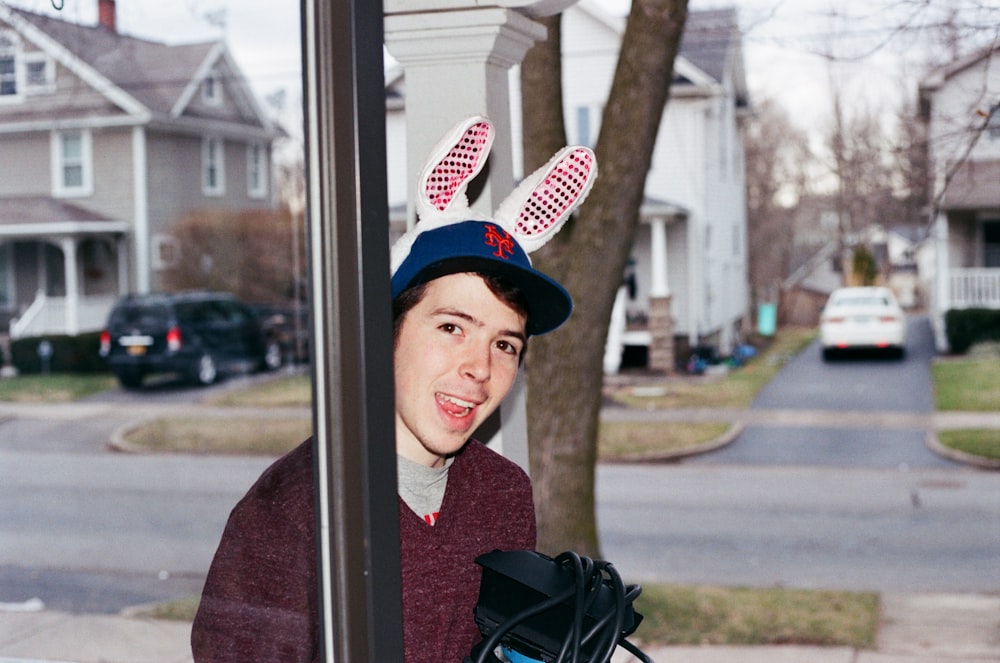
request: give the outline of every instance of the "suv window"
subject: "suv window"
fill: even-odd
[[[143,328],[148,327],[160,327],[168,325],[169,315],[168,308],[164,305],[136,304],[126,304],[118,307],[113,311],[109,325],[113,327],[132,326]]]

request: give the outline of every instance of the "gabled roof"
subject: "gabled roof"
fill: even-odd
[[[146,115],[168,120],[180,117],[207,74],[215,67],[223,72],[227,94],[231,94],[243,117],[237,121],[270,130],[272,125],[261,109],[222,40],[183,44],[167,44],[118,33],[100,25],[92,26],[74,24],[58,18],[0,4],[0,19],[7,17],[23,37],[106,96],[111,103],[129,115]]]
[[[745,106],[748,95],[742,57],[741,39],[735,7],[710,10],[693,10],[688,13],[679,51],[674,64],[674,84],[706,88],[712,88],[726,84],[728,75],[735,88],[738,106]],[[616,34],[620,39],[624,33],[625,20],[610,13],[596,0],[580,0],[576,6]]]

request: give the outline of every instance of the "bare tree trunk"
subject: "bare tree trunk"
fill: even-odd
[[[611,309],[634,240],[645,181],[672,77],[673,65],[687,15],[687,0],[633,0],[622,43],[618,65],[603,116],[601,132],[596,148],[600,176],[574,221],[541,251],[534,255],[535,264],[568,287],[576,306],[569,322],[553,333],[533,339],[528,359],[528,407],[531,467],[539,522],[539,549],[554,554],[568,549],[596,557],[601,553],[596,530],[595,493],[596,442],[603,383],[603,357]],[[565,137],[555,135],[554,120],[540,129],[534,123],[552,110],[538,110],[525,117],[525,133],[549,152],[550,145],[562,146]],[[522,74],[524,100],[533,106],[550,92],[533,85],[549,85],[558,73],[544,75],[529,71]],[[558,67],[558,59],[551,55],[528,59],[522,67]]]

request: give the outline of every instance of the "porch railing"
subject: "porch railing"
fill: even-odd
[[[67,312],[67,298],[51,296],[39,293],[22,315],[11,322],[10,335],[12,339],[50,334],[74,334],[97,331],[103,328],[108,314],[117,299],[115,295],[90,295],[78,297],[75,320],[69,319]]]
[[[1000,268],[952,268],[949,273],[949,307],[955,309],[979,308],[1000,309]]]

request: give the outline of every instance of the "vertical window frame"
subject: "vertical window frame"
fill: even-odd
[[[225,193],[225,143],[223,139],[215,136],[205,136],[202,140],[202,165],[201,174],[203,195],[210,197],[222,197]]]
[[[223,96],[222,77],[218,70],[213,68],[206,75],[202,81],[201,86],[201,100],[205,105],[213,107],[220,107],[223,103]]]
[[[86,197],[94,194],[92,134],[88,129],[69,130],[53,131],[51,137],[52,190],[54,197],[64,198],[71,197]],[[67,155],[66,146],[66,138],[78,136],[80,140],[80,155]],[[79,168],[80,178],[79,183],[68,183],[67,178],[67,168]]]
[[[267,149],[265,144],[260,142],[249,142],[246,150],[247,168],[247,193],[250,198],[263,199],[268,195],[269,185],[269,162]]]

